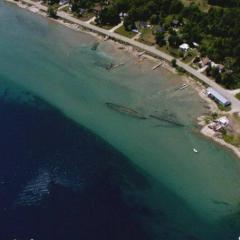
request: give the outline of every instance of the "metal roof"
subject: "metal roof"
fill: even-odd
[[[225,105],[230,105],[228,104],[232,103],[223,96],[215,90],[213,88],[209,87],[207,90],[208,95],[211,95],[215,98],[221,103]]]

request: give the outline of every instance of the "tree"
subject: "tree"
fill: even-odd
[[[157,32],[155,37],[156,41],[157,44],[161,47],[165,45],[166,43],[165,39],[165,35],[164,32]]]
[[[126,31],[130,31],[135,28],[136,28],[134,20],[133,22],[132,19],[127,16],[124,18],[124,20],[123,24]]]
[[[182,41],[178,35],[173,34],[169,36],[168,41],[170,46],[174,48],[178,48],[179,46],[182,42]]]
[[[157,24],[159,20],[159,19],[158,15],[154,14],[150,17],[150,23],[153,24]]]
[[[119,12],[118,14],[117,9],[112,6],[111,7],[105,8],[101,11],[97,20],[97,21],[99,24],[108,25],[117,25],[120,21]]]
[[[52,18],[56,18],[57,16],[57,7],[52,5],[49,5],[48,8],[47,12],[48,16]]]
[[[60,0],[48,0],[48,5],[60,4],[59,3]]]
[[[173,58],[171,62],[172,66],[172,67],[176,68],[177,66],[177,61],[174,57],[174,60]]]

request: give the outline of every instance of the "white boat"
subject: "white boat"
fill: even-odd
[[[198,150],[195,148],[193,148],[193,152],[198,153]]]

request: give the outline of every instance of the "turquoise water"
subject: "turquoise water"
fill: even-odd
[[[240,198],[239,160],[230,153],[199,135],[196,126],[196,117],[205,111],[203,105],[194,90],[189,88],[184,91],[174,91],[181,83],[178,78],[165,70],[161,69],[155,72],[151,71],[151,63],[137,65],[135,58],[125,53],[113,51],[113,46],[105,42],[101,43],[97,51],[92,51],[91,47],[96,39],[86,34],[74,32],[50,21],[26,11],[0,2],[0,78],[3,94],[7,83],[14,84],[40,97],[58,109],[68,117],[96,134],[123,154],[146,175],[151,178],[151,187],[147,188],[141,199],[153,215],[154,221],[147,219],[144,223],[145,227],[156,234],[156,239],[212,239],[235,239],[239,234],[232,218],[237,211]],[[139,120],[109,109],[104,103],[111,102],[133,108],[146,116],[153,115],[170,117],[183,124],[183,128],[155,119]],[[118,63],[127,62],[124,66],[114,70],[108,71],[104,66],[112,62]],[[158,221],[163,211],[166,218],[166,222]],[[192,147],[198,148],[199,154],[193,154]],[[31,103],[31,98],[27,101]]]

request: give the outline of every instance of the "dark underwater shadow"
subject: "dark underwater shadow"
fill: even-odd
[[[7,97],[6,91],[4,97],[0,101],[0,133],[0,151],[1,155],[0,170],[1,183],[0,188],[0,223],[1,227],[0,234],[1,239],[27,239],[31,238],[48,240],[53,239],[105,239],[152,239],[142,226],[141,215],[152,216],[151,212],[140,203],[128,204],[132,201],[126,198],[125,192],[144,191],[151,188],[146,177],[122,155],[98,137],[65,117],[59,112],[38,99],[32,99],[35,103],[34,105],[13,101]]]

